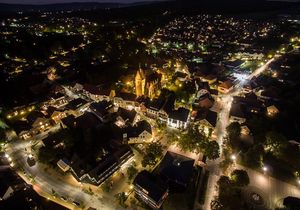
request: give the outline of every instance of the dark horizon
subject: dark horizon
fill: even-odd
[[[148,2],[156,2],[169,1],[173,1],[171,0],[0,0],[0,4],[20,5],[44,5],[59,4],[78,3],[115,3],[126,4]],[[269,1],[280,2],[288,2],[292,3],[293,2],[297,3],[300,2],[300,0],[260,0],[263,2]],[[247,0],[242,0],[240,1],[252,3],[251,2],[253,1]],[[194,0],[189,0],[186,2],[190,2]],[[216,0],[214,1],[218,1],[220,0]],[[205,2],[204,0],[203,3]]]
[[[126,4],[142,2],[149,2],[166,1],[164,0],[0,0],[0,3],[7,4],[11,4],[30,5],[43,5],[56,4],[75,3],[122,3]]]

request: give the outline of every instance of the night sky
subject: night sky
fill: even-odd
[[[137,2],[148,1],[160,1],[158,0],[0,0],[0,3],[20,4],[44,4],[61,3],[78,2],[103,2],[110,3],[114,2],[127,3]]]

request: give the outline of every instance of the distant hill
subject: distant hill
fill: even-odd
[[[126,7],[142,5],[150,4],[153,2],[149,1],[151,2],[140,2],[128,4],[116,3],[99,3],[95,2],[73,3],[64,3],[58,4],[36,5],[16,4],[12,4],[0,3],[0,13],[3,12],[24,12],[45,11],[51,11],[72,10],[87,10],[106,9],[119,8]]]
[[[137,10],[141,10],[148,12],[152,12],[149,10],[174,10],[182,12],[198,12],[221,13],[246,13],[270,11],[287,10],[293,10],[299,11],[300,5],[299,0],[294,0],[292,3],[288,0],[271,1],[269,0],[168,0],[164,1],[150,1],[127,4],[117,3],[97,3],[93,2],[79,3],[66,3],[60,4],[38,5],[30,5],[6,4],[0,3],[0,14],[16,12],[52,11],[71,10],[84,11],[106,9],[115,9],[119,12],[125,8],[125,11],[136,12],[141,12]]]

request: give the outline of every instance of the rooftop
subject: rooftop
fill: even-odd
[[[159,202],[163,197],[168,190],[168,188],[165,183],[160,180],[160,178],[154,175],[149,172],[144,170],[138,174],[134,180],[134,185],[135,185],[143,189],[144,192],[152,199],[156,202],[159,203]]]

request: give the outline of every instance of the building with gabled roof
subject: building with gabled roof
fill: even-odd
[[[176,110],[174,110],[168,113],[167,125],[170,127],[180,129],[186,129],[189,122],[190,110],[186,109],[182,107],[181,107]]]

